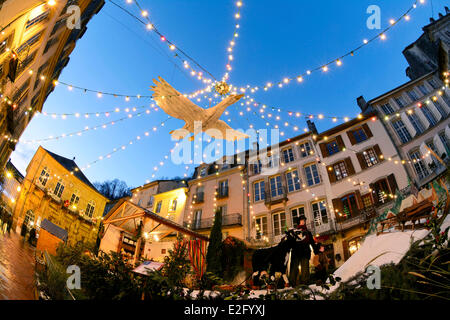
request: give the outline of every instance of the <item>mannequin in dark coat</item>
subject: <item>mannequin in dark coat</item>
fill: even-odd
[[[307,284],[309,280],[309,261],[311,257],[311,245],[315,252],[317,251],[316,244],[314,240],[313,236],[306,226],[306,218],[307,217],[303,216],[300,218],[300,222],[296,229],[294,230],[297,236],[296,243],[291,253],[290,277],[290,282],[293,286],[297,286],[299,284]],[[301,269],[300,281],[298,281],[299,265]]]

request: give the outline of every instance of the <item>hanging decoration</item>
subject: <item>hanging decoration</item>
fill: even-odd
[[[176,130],[171,132],[173,139],[181,139],[187,136],[186,131],[195,134],[189,138],[192,141],[196,135],[194,122],[200,121],[202,125],[201,131],[204,132],[209,129],[214,129],[221,132],[221,137],[216,137],[232,141],[248,138],[248,136],[238,131],[234,130],[223,121],[219,119],[226,108],[238,101],[244,95],[230,95],[215,106],[208,109],[204,109],[193,103],[188,99],[180,94],[163,79],[159,76],[159,81],[153,80],[156,86],[150,86],[154,93],[154,98],[159,107],[172,117],[185,121],[183,128],[185,131]]]
[[[216,92],[221,96],[223,96],[229,93],[230,91],[230,86],[224,81],[220,81],[222,82],[217,82],[214,87]]]

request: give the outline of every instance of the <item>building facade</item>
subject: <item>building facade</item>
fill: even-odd
[[[78,242],[95,243],[105,206],[108,199],[99,193],[80,170],[74,161],[61,156],[39,147],[28,166],[20,195],[17,201],[14,213],[14,226],[19,233],[22,225],[39,228],[42,221],[46,219],[68,232],[68,242],[72,245]]]
[[[322,166],[327,170],[325,188],[327,197],[332,206],[330,221],[333,233],[331,237],[318,237],[318,241],[324,241],[333,251],[337,267],[346,260],[359,248],[360,242],[366,234],[370,220],[382,213],[386,208],[391,207],[398,191],[407,192],[409,184],[407,173],[405,169],[406,163],[399,156],[393,143],[379,118],[373,112],[349,121],[321,133],[315,137],[315,143],[320,152],[320,161]]]
[[[205,163],[196,168],[192,179],[188,183],[189,192],[184,217],[184,226],[185,226],[201,234],[208,235],[213,225],[216,211],[222,212],[222,225],[223,237],[232,236],[240,239],[244,239],[244,227],[248,218],[247,212],[248,206],[246,179],[246,153],[240,153],[215,162],[207,164]]]
[[[8,161],[5,168],[4,179],[3,184],[1,187],[1,198],[5,207],[4,209],[11,215],[14,211],[15,205],[22,188],[24,177],[14,165],[9,161]]]
[[[14,0],[0,1],[0,93],[1,97],[0,120],[0,168],[4,167],[21,135],[36,112],[41,112],[44,103],[50,93],[54,90],[55,82],[64,68],[68,64],[70,54],[74,50],[76,41],[84,35],[88,21],[104,6],[104,0],[64,0],[60,1]],[[78,16],[68,9],[74,5],[79,9],[80,19],[76,20]],[[71,26],[78,20],[80,25]]]

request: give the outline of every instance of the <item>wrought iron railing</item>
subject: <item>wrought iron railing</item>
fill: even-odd
[[[280,188],[276,189],[276,190],[272,195],[272,190],[269,190],[265,192],[265,204],[271,204],[283,201],[283,200],[287,200],[287,193],[285,185]]]
[[[211,228],[214,222],[214,218],[210,218],[202,219],[201,220],[189,222],[185,221],[184,226],[189,228],[193,230],[206,229]],[[230,214],[222,216],[222,226],[241,225],[242,225],[242,215],[238,213],[234,214]]]

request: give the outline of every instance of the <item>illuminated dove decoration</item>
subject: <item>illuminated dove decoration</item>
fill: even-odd
[[[186,123],[182,128],[195,135],[189,138],[192,141],[199,130],[194,133],[194,122],[201,122],[201,133],[209,129],[215,129],[220,131],[221,135],[216,135],[208,133],[212,138],[219,138],[231,141],[248,138],[248,135],[233,129],[223,121],[219,120],[225,109],[239,100],[245,95],[231,95],[227,97],[215,106],[207,109],[198,106],[176,90],[162,78],[158,76],[159,82],[154,79],[155,86],[150,86],[154,93],[153,98],[159,107],[172,117],[182,120]],[[183,139],[189,134],[178,129],[170,132],[174,139]]]

